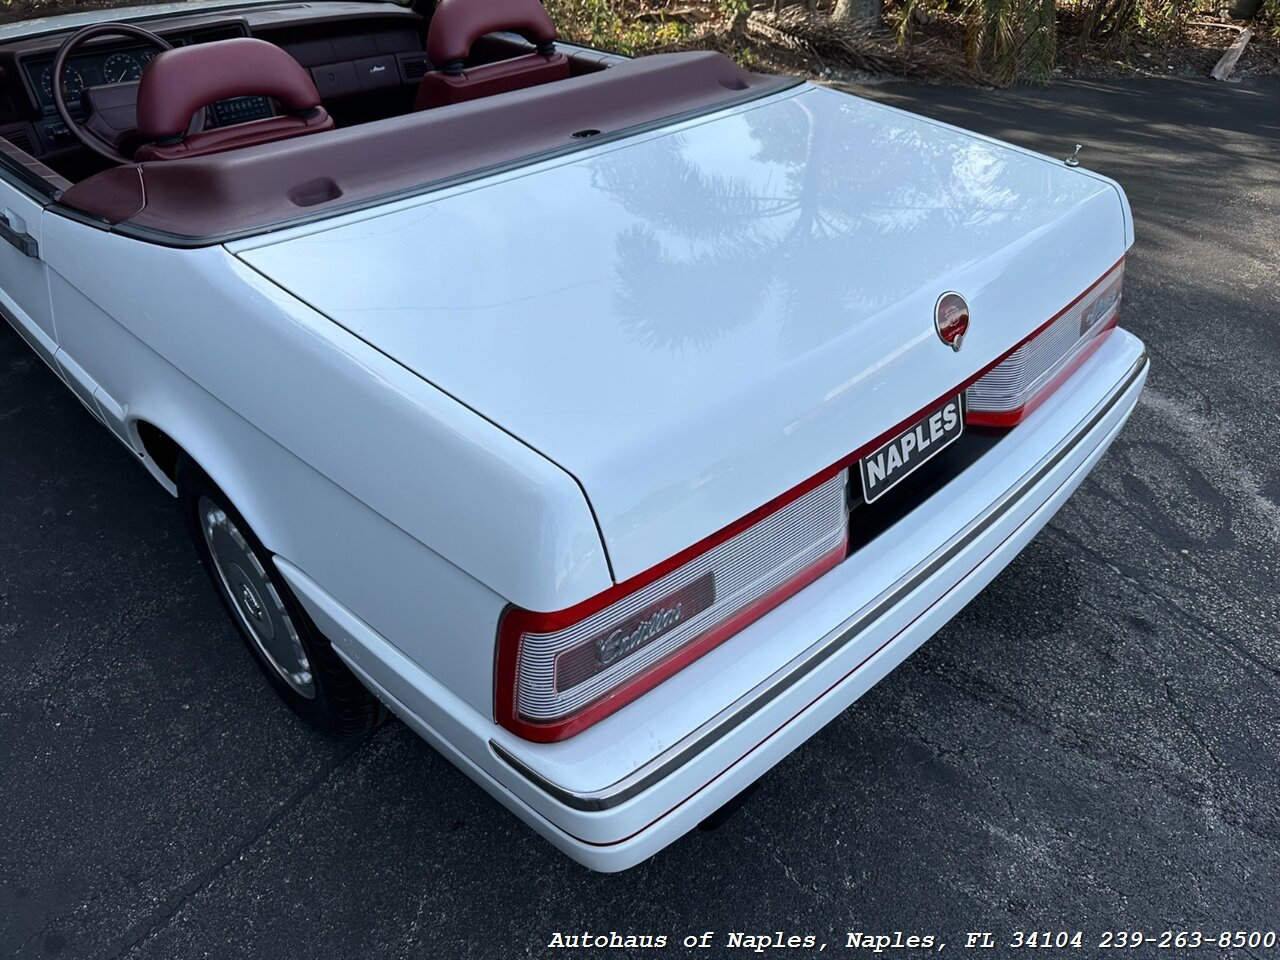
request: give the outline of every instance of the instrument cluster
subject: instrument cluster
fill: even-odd
[[[105,47],[87,49],[71,57],[64,67],[61,81],[69,107],[77,111],[82,91],[89,87],[139,81],[148,63],[161,51],[156,47],[131,41]],[[53,73],[54,55],[30,57],[22,65],[42,113],[50,114],[55,111],[53,92],[55,79]],[[248,35],[246,30],[241,24],[226,24],[181,35],[165,34],[165,39],[175,47]]]
[[[73,57],[64,67],[62,80],[63,88],[69,104],[78,103],[81,93],[86,87],[135,81],[139,80],[146,65],[159,51],[153,48],[137,47],[97,53],[87,53]],[[46,111],[53,109],[53,59],[42,59],[28,62],[26,68],[40,105]]]

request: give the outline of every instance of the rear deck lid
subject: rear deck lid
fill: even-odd
[[[803,87],[757,102],[444,191],[232,246],[255,269],[563,467],[582,483],[597,517],[616,579],[631,577],[712,533],[828,466],[971,376],[1064,307],[1122,256],[1128,242],[1123,200],[1112,182],[1033,154],[832,90]],[[970,304],[972,323],[961,352],[942,344],[933,327],[934,305],[946,291],[960,291]]]

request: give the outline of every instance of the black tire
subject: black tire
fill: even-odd
[[[343,739],[356,738],[369,732],[387,717],[386,710],[345,665],[299,603],[274,566],[271,554],[218,486],[189,459],[181,457],[177,469],[177,487],[184,520],[201,561],[228,614],[267,681],[299,717],[329,735]],[[253,565],[254,577],[264,579],[275,592],[264,591],[267,619],[284,614],[306,659],[291,665],[301,668],[296,674],[275,665],[253,633],[247,611],[256,608],[254,616],[260,623],[264,616],[263,603],[257,600],[258,591],[238,602],[232,595],[232,587],[219,568],[201,514],[211,504],[217,506],[229,522],[223,526],[240,537],[257,562]],[[229,566],[239,572],[239,567],[232,562]]]

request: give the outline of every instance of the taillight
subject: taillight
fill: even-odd
[[[776,504],[667,562],[569,610],[541,614],[510,607],[499,630],[496,695],[498,722],[524,738],[546,743],[567,738],[612,713],[735,634],[839,563],[847,550],[846,470],[842,470],[780,505]]]
[[[970,425],[1007,427],[1022,422],[1101,342],[1100,335],[1115,326],[1121,301],[1124,265],[1122,259],[1071,305],[1011,352],[967,389],[968,421]]]

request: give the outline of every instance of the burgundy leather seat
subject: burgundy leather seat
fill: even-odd
[[[316,87],[305,69],[281,48],[258,39],[237,38],[162,51],[145,67],[139,86],[137,108],[139,134],[151,141],[136,150],[135,160],[148,161],[200,156],[331,129],[335,124],[322,106]],[[191,134],[186,132],[194,115],[211,103],[235,97],[260,95],[275,99],[287,114]]]
[[[427,43],[428,60],[439,69],[425,75],[421,80],[414,108],[420,110],[456,103],[567,78],[570,72],[569,59],[555,51],[556,28],[539,0],[440,0],[430,22]],[[500,31],[516,33],[536,46],[536,52],[504,61],[463,69],[473,43],[483,35]]]

